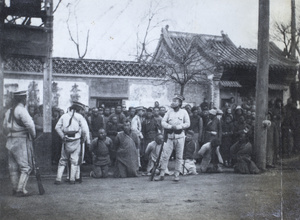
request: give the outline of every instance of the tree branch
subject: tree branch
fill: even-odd
[[[53,15],[57,10],[58,8],[62,1],[63,0],[59,0],[59,1],[56,6],[54,10],[53,11]]]

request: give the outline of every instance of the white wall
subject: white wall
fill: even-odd
[[[81,91],[79,93],[80,96],[79,101],[86,105],[88,105],[89,95],[89,88],[86,82],[81,82],[61,81],[54,81],[58,83],[59,93],[60,94],[58,107],[66,111],[69,106],[71,105],[70,100],[71,90],[73,85],[76,83]],[[36,82],[38,86],[40,103],[38,104],[43,104],[43,80],[38,80],[16,79],[4,79],[4,85],[11,84],[18,84],[18,88],[17,89],[18,91],[23,90],[28,90],[28,87],[31,82],[34,81]],[[4,87],[4,94],[7,94],[7,91],[5,89],[5,85]],[[13,92],[15,91],[10,91]],[[4,102],[5,104],[5,99]]]

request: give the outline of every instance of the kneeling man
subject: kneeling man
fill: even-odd
[[[90,152],[92,152],[93,158],[93,169],[90,174],[91,177],[95,178],[99,178],[103,177],[104,178],[108,177],[108,169],[110,162],[111,164],[110,157],[110,153],[109,155],[110,150],[113,146],[113,142],[110,138],[106,136],[106,131],[103,129],[99,129],[98,133],[98,137],[93,140],[90,146]]]

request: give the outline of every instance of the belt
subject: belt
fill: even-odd
[[[167,129],[165,130],[167,134],[173,134],[171,133],[177,134],[181,134],[183,130],[182,129],[178,130],[175,130]]]

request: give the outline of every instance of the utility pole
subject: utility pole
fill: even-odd
[[[46,48],[47,48],[46,54],[43,66],[43,72],[44,76],[43,81],[43,106],[44,104],[43,111],[43,130],[44,134],[51,133],[52,128],[51,123],[52,125],[52,87],[52,55],[53,33],[53,0],[46,0],[45,3],[46,10],[45,31],[47,34]]]
[[[43,69],[43,75],[44,73],[43,80],[43,137],[42,141],[44,149],[39,152],[41,160],[44,160],[43,164],[46,172],[51,170],[51,158],[52,146],[52,133],[51,135],[52,127],[52,61],[53,27],[53,0],[45,0],[45,8],[46,12],[45,21],[45,25],[44,29],[47,34],[46,45],[46,53],[44,58]]]
[[[259,169],[264,170],[266,169],[266,152],[267,134],[267,130],[262,123],[266,118],[268,110],[268,95],[269,73],[269,10],[270,4],[269,0],[259,0],[259,13],[258,36],[258,44],[257,65],[256,88],[256,111],[254,141],[254,148],[255,160],[257,165]]]
[[[290,48],[291,52],[291,57],[289,58],[293,59],[296,59],[296,13],[295,8],[296,8],[295,4],[295,0],[291,0],[291,50]]]

